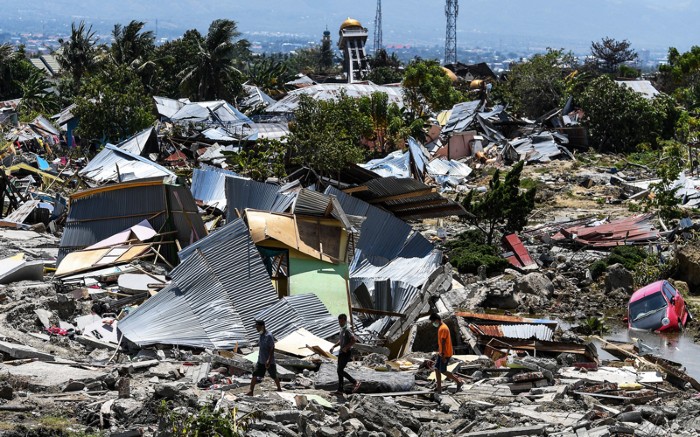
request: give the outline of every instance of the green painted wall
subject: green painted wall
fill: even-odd
[[[289,275],[289,294],[294,295],[310,293],[316,294],[326,306],[331,314],[336,315],[349,312],[346,279],[348,275],[348,264],[340,264],[336,265],[314,259],[290,258]]]

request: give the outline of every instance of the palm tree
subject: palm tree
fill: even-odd
[[[143,31],[145,22],[133,20],[125,26],[115,23],[112,33],[114,40],[111,47],[111,52],[113,60],[118,64],[124,64],[131,65],[134,61],[139,60],[139,63],[143,63],[144,59],[152,52],[155,47],[154,43],[155,39],[153,31]]]
[[[85,22],[81,21],[78,25],[72,22],[71,29],[71,35],[67,40],[59,39],[61,48],[57,54],[57,60],[61,66],[70,76],[73,82],[73,86],[77,89],[81,79],[85,73],[90,72],[96,65],[97,61],[96,57],[97,53],[95,32],[92,30],[92,26],[86,28]]]
[[[199,41],[197,51],[191,64],[180,72],[181,81],[180,85],[181,91],[194,100],[207,100],[222,99],[231,100],[242,90],[242,74],[236,66],[237,61],[241,62],[241,58],[249,54],[249,42],[244,39],[233,41],[241,35],[234,20],[220,19],[212,22],[206,37]]]
[[[289,73],[286,65],[271,58],[262,58],[248,65],[246,69],[246,74],[248,78],[248,84],[256,85],[260,88],[267,94],[274,98],[279,98],[289,90],[285,83],[294,79],[293,75]]]
[[[47,79],[42,71],[38,69],[33,69],[28,78],[19,84],[22,94],[20,105],[20,110],[25,113],[33,111],[43,114],[52,114],[60,109],[60,104],[58,96],[53,91],[53,85]]]
[[[6,44],[0,44],[0,100],[4,100],[10,92],[13,81],[13,73],[11,67],[11,63],[16,55],[13,48],[10,44],[4,43]]]

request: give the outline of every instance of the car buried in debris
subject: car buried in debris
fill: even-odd
[[[667,281],[661,280],[648,285],[634,292],[629,301],[626,320],[630,329],[657,331],[661,332],[682,330],[692,317],[680,292]]]

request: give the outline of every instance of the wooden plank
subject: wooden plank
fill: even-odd
[[[396,195],[381,197],[369,200],[368,199],[368,203],[373,204],[397,200],[410,199],[408,198],[420,197],[435,193],[438,191],[434,188],[430,188],[406,193]]]
[[[342,191],[347,194],[352,194],[352,193],[368,191],[369,189],[369,187],[365,186],[357,186],[359,187],[348,188]]]

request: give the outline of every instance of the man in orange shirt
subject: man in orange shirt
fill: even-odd
[[[447,378],[457,382],[457,392],[461,390],[463,383],[463,381],[450,372],[447,371],[447,365],[450,359],[453,355],[453,349],[451,339],[450,331],[447,325],[443,322],[438,314],[432,313],[429,318],[435,328],[438,328],[438,357],[435,363],[436,381],[436,393],[441,393],[441,384],[442,374],[444,373]]]

